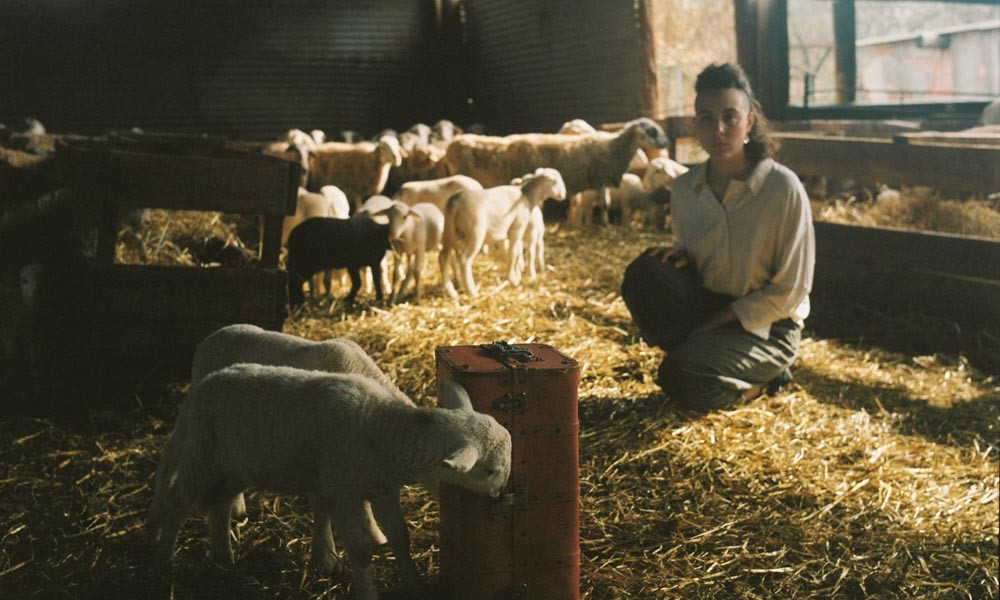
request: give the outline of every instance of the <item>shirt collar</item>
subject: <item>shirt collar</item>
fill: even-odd
[[[767,177],[774,168],[774,161],[769,158],[763,158],[753,169],[745,182],[754,196],[758,195]],[[707,183],[707,161],[706,161],[695,167],[695,180],[693,186],[693,190],[699,194]]]

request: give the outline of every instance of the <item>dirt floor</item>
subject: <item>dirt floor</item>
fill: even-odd
[[[581,597],[589,599],[730,598],[998,598],[998,557],[1000,381],[976,355],[975,343],[996,349],[992,335],[952,336],[947,344],[936,343],[936,332],[948,327],[909,316],[872,315],[857,307],[816,305],[823,334],[808,326],[790,388],[732,409],[704,415],[679,411],[652,383],[662,352],[639,341],[617,290],[625,264],[643,248],[663,242],[665,234],[612,229],[550,230],[546,239],[550,267],[544,279],[514,288],[502,281],[503,268],[491,258],[479,258],[475,272],[483,294],[455,302],[442,296],[436,264],[429,265],[424,299],[392,308],[363,294],[350,312],[338,301],[314,301],[287,322],[285,331],[309,338],[349,337],[361,344],[416,403],[434,404],[434,347],[495,341],[548,343],[580,361]],[[308,569],[310,515],[305,499],[262,492],[248,493],[248,518],[234,528],[236,568],[229,571],[208,562],[205,518],[193,516],[182,531],[173,572],[156,573],[142,534],[157,458],[187,390],[184,381],[130,397],[127,408],[93,410],[88,421],[69,428],[30,418],[0,423],[0,595],[5,598],[347,598],[348,574],[319,578]],[[432,588],[438,573],[437,507],[421,489],[413,486],[403,494],[416,560]],[[397,586],[391,551],[381,549],[374,563],[380,589]],[[836,327],[841,314],[851,313],[852,330]]]

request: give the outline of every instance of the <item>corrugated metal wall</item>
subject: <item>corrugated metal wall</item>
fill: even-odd
[[[656,104],[655,72],[648,20],[648,8],[646,0],[462,0],[458,7],[465,27],[465,41],[470,74],[465,92],[470,100],[470,119],[484,123],[490,132],[553,131],[570,118],[582,118],[593,124],[628,120],[640,116],[653,116]]]
[[[1,0],[0,19],[0,122],[11,124],[27,116],[38,117],[52,132],[89,134],[136,126],[150,131],[201,132],[248,139],[270,139],[291,128],[359,131],[366,137],[386,127],[405,129],[415,122],[450,118],[460,125],[479,120],[495,133],[553,130],[566,120],[581,117],[595,124],[649,115],[657,103],[645,0],[107,0]],[[436,13],[443,6],[444,18],[439,25]]]
[[[0,7],[0,123],[34,115],[52,131],[87,133],[136,126],[151,130],[213,133],[253,139],[270,138],[292,127],[319,128],[331,132],[349,129],[369,135],[385,127],[406,128],[415,122],[436,119],[444,101],[432,70],[440,52],[434,0],[215,0],[5,0]]]

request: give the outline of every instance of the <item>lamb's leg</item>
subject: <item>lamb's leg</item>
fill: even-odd
[[[365,511],[366,525],[369,531],[372,540],[377,547],[387,543],[387,538],[380,528],[373,514],[371,503],[365,502]]]
[[[407,255],[403,254],[395,254],[394,259],[394,265],[391,284],[392,290],[389,303],[395,305],[403,295],[405,281],[403,272],[405,263],[407,259]],[[405,276],[408,278],[408,274]]]
[[[323,271],[323,281],[325,293],[326,296],[332,296],[332,291],[333,269],[328,269]]]
[[[330,507],[330,517],[343,542],[352,569],[352,589],[355,600],[378,600],[378,594],[372,580],[371,565],[374,544],[368,528],[365,503],[361,500],[346,508],[335,503],[324,501],[325,505]]]
[[[356,296],[361,287],[361,281],[360,268],[356,267],[350,267],[348,271],[351,281],[351,288],[345,299],[346,304],[353,304]]]
[[[458,293],[452,280],[451,274],[452,270],[452,264],[451,260],[452,248],[449,242],[444,242],[439,253],[439,264],[444,290],[447,295],[454,299],[458,299]]]
[[[512,226],[507,240],[508,246],[508,250],[507,254],[508,260],[508,280],[513,286],[518,286],[520,283],[524,266],[524,247],[523,243],[524,227],[516,228]]]
[[[314,513],[310,563],[313,570],[320,574],[330,574],[336,571],[338,565],[335,554],[336,550],[331,525],[331,520],[329,514],[317,497],[310,495],[309,499]]]
[[[244,519],[247,515],[247,511],[244,493],[239,493],[235,499],[232,505],[231,517],[237,519]]]
[[[537,243],[536,255],[537,261],[537,269],[540,276],[544,277],[546,272],[545,249],[544,238],[540,238]]]
[[[486,234],[485,230],[481,232],[477,231],[467,241],[459,255],[460,270],[461,282],[464,288],[470,296],[478,296],[478,289],[474,279],[472,267],[474,260],[483,246],[485,241]]]
[[[420,295],[420,283],[421,273],[426,262],[426,251],[420,247],[410,261],[406,281],[404,281],[404,286],[408,285],[408,282],[412,282],[414,286],[414,300],[418,300]]]
[[[213,559],[219,564],[230,566],[234,564],[234,558],[230,541],[230,516],[236,500],[236,496],[227,495],[216,501],[209,507],[208,516],[210,552]]]
[[[533,240],[528,246],[527,253],[527,263],[529,278],[532,282],[538,278],[538,272],[536,267],[537,261],[538,246],[537,241]]]
[[[155,523],[155,527],[150,527],[150,534],[151,540],[154,544],[154,560],[157,565],[162,568],[167,566],[172,562],[179,531],[183,523],[196,506],[196,498],[182,492],[185,486],[178,481],[182,475],[178,474],[172,481],[164,482],[165,488],[160,493],[160,497],[154,500],[154,507],[157,515],[150,515],[150,524]]]
[[[370,266],[376,294],[376,300],[383,300],[383,282],[381,261],[378,261]]]
[[[417,585],[420,581],[415,562],[413,561],[410,551],[410,541],[408,529],[400,508],[399,491],[372,499],[372,508],[383,527],[395,557],[399,573],[405,585],[409,587]]]

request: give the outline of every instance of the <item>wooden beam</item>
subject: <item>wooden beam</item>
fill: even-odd
[[[989,193],[1000,192],[1000,147],[948,145],[901,144],[882,139],[839,137],[797,133],[774,133],[775,138],[782,144],[776,159],[800,175],[841,176],[890,184],[930,185],[944,190]]]
[[[1000,241],[932,233],[863,227],[816,222],[816,266],[813,294],[880,308],[887,311],[916,311],[979,327],[999,327],[1000,321]]]
[[[950,144],[1000,147],[1000,125],[991,127],[981,127],[955,132],[940,132],[936,131],[901,133],[893,135],[894,143]]]
[[[810,132],[864,137],[883,136],[906,132],[919,132],[923,129],[919,121],[899,120],[820,119],[810,119],[810,120],[776,121],[770,123],[772,131],[805,133]]]

